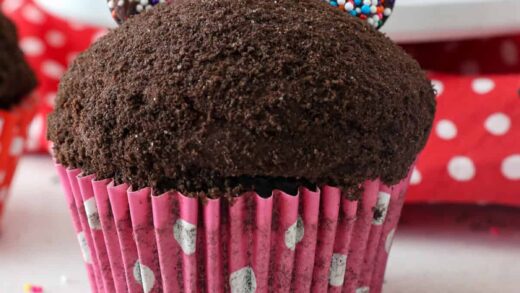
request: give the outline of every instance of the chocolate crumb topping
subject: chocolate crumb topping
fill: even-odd
[[[424,147],[431,128],[436,104],[431,83],[416,62],[384,35],[360,20],[317,0],[298,0],[256,1],[220,0],[159,6],[131,18],[79,56],[62,80],[54,113],[50,116],[48,138],[54,142],[55,156],[60,163],[97,174],[98,178],[114,177],[116,181],[130,183],[136,188],[151,186],[158,193],[174,189],[193,195],[204,193],[214,197],[226,192],[253,188],[267,194],[273,187],[291,191],[303,184],[312,187],[328,184],[355,191],[364,180],[380,178],[386,184],[393,184],[405,177],[420,150]]]

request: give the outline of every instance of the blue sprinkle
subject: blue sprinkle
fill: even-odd
[[[361,4],[361,0],[354,0],[354,2],[356,5],[360,5]]]
[[[329,4],[335,7],[339,6],[338,5],[337,2],[333,1],[330,1]]]
[[[160,0],[152,0],[151,3],[153,5],[159,4]]]
[[[355,10],[351,10],[350,13],[352,16],[357,16],[357,12]]]
[[[370,6],[368,5],[363,5],[361,9],[361,13],[366,14],[370,14]]]

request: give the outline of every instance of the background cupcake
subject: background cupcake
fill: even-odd
[[[9,187],[14,174],[18,158],[23,150],[24,143],[27,127],[32,117],[32,107],[29,102],[25,99],[30,92],[35,87],[36,81],[34,75],[25,61],[22,53],[18,46],[18,41],[15,26],[4,15],[0,13],[0,218],[1,218],[7,197]]]
[[[410,169],[429,134],[435,109],[434,91],[418,64],[374,28],[323,3],[311,0],[244,3],[226,0],[198,5],[192,4],[166,5],[134,17],[102,39],[78,58],[63,79],[54,112],[49,119],[49,139],[54,142],[60,174],[94,289],[103,292],[142,290],[146,292],[171,292],[181,287],[188,292],[210,289],[235,292],[296,291],[378,292],[381,287],[387,255],[399,216]]]

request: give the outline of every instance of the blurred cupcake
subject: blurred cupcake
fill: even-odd
[[[22,51],[18,48],[18,40],[15,27],[12,22],[0,13],[0,221],[3,214],[9,189],[16,167],[18,159],[23,150],[27,127],[32,118],[33,107],[30,102],[26,98],[36,84],[35,76],[24,59]]]
[[[316,0],[241,1],[223,0],[197,4],[163,5],[131,18],[80,55],[62,80],[55,111],[49,119],[49,139],[53,141],[58,168],[94,291],[111,292],[377,292],[381,290],[386,261],[402,205],[410,168],[428,138],[435,110],[434,91],[418,64],[382,34],[362,21]]]

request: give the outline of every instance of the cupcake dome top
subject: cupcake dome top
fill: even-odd
[[[24,59],[22,51],[18,48],[18,38],[14,24],[0,12],[0,109],[6,109],[16,104],[35,87],[36,83],[35,76]]]
[[[250,183],[252,178],[287,178],[279,181],[304,182],[336,185],[346,189],[354,188],[367,179],[381,178],[385,183],[392,184],[405,177],[418,152],[423,148],[431,128],[435,107],[434,90],[418,64],[386,37],[362,21],[317,0],[298,0],[256,1],[221,0],[171,5],[163,5],[132,18],[100,40],[78,58],[62,79],[54,113],[50,117],[49,139],[53,141],[57,162],[97,174],[98,178],[116,177],[116,181],[131,183],[135,188],[150,186],[161,192],[173,189],[188,193],[203,192],[216,194],[226,189]]]

